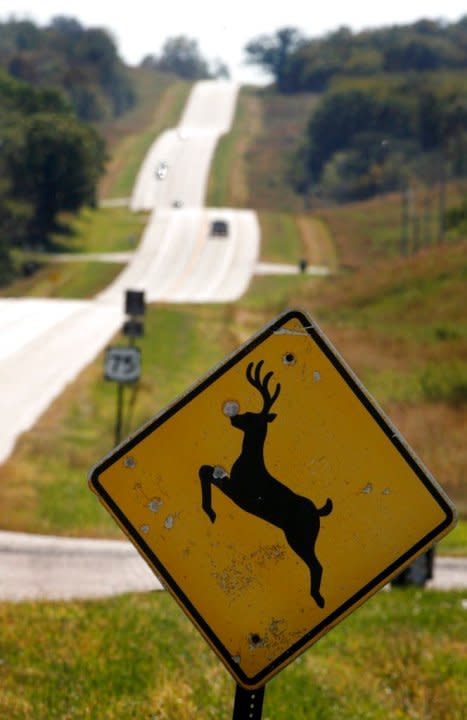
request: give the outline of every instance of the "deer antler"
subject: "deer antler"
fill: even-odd
[[[263,399],[263,408],[261,413],[268,413],[280,393],[281,386],[278,382],[272,396],[268,387],[268,383],[273,375],[273,371],[269,371],[261,381],[260,372],[265,361],[261,360],[256,365],[253,378],[252,370],[254,363],[250,362],[247,368],[246,373],[247,378],[250,383],[254,387],[260,392]]]

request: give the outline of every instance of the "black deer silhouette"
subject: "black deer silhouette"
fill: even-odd
[[[280,394],[281,386],[277,383],[272,395],[268,387],[274,372],[268,372],[261,380],[261,371],[264,361],[260,360],[252,373],[254,362],[250,362],[245,373],[249,383],[259,391],[263,399],[263,408],[259,413],[247,412],[230,416],[232,426],[242,431],[244,435],[241,454],[232,466],[230,477],[219,467],[204,465],[199,470],[202,494],[202,507],[212,522],[216,521],[216,514],[212,507],[211,486],[215,486],[239,507],[282,530],[291,549],[304,561],[310,572],[310,595],[321,609],[326,604],[320,592],[320,587],[323,569],[315,554],[315,545],[320,527],[320,518],[331,513],[333,505],[329,497],[322,508],[317,508],[311,500],[297,494],[273,477],[266,469],[263,452],[268,424],[276,418],[276,414],[269,412]]]

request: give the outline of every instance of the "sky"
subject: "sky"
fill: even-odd
[[[280,2],[257,0],[233,0],[228,3],[221,0],[161,0],[150,3],[145,0],[132,0],[128,3],[116,2],[112,5],[94,0],[0,0],[0,21],[4,22],[13,16],[17,19],[29,18],[42,26],[58,15],[76,18],[85,28],[102,27],[110,32],[116,43],[119,54],[127,65],[137,65],[146,54],[159,54],[166,38],[182,35],[196,39],[201,53],[208,60],[221,59],[228,64],[233,80],[243,83],[264,81],[265,77],[254,67],[246,65],[243,49],[247,42],[261,34],[270,35],[282,27],[297,27],[306,37],[319,37],[345,24],[354,31],[396,24],[406,24],[422,18],[439,19],[452,23],[467,14],[467,0],[395,0],[385,3],[367,0],[353,0],[344,4],[343,0],[326,0],[321,3],[312,3],[308,0],[287,0]]]

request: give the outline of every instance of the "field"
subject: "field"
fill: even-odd
[[[12,720],[118,720],[129,717],[147,720],[214,720],[231,716],[235,686],[233,680],[186,617],[167,594],[157,593],[126,595],[103,601],[84,602],[0,604],[0,716]],[[464,720],[467,703],[465,677],[467,671],[465,621],[465,600],[460,592],[394,590],[378,594],[272,680],[266,688],[263,720],[393,720]]]
[[[295,197],[295,213],[273,203],[281,188],[261,187],[262,260],[294,263],[298,257],[329,264],[336,274],[320,280],[302,276],[256,277],[240,302],[228,305],[181,306],[151,305],[145,317],[145,336],[141,341],[144,368],[141,382],[125,395],[125,435],[132,432],[287,306],[308,310],[458,506],[463,522],[439,545],[439,552],[467,555],[466,398],[467,323],[465,306],[466,238],[451,238],[403,258],[397,251],[397,198],[391,197],[306,214]],[[150,720],[212,719],[231,715],[234,690],[233,681],[173,601],[164,593],[150,593],[90,602],[0,604],[0,716],[13,720],[53,720],[139,718]],[[380,593],[267,685],[263,720],[335,720],[463,720],[466,715],[467,638],[465,633],[466,593],[394,590]],[[116,388],[102,379],[102,354],[65,390],[33,428],[19,439],[12,457],[0,468],[0,526],[5,529],[78,536],[122,537],[118,529],[86,487],[88,469],[114,446]],[[132,217],[121,209],[105,209],[82,215],[73,226],[70,251],[128,249],[130,235],[139,235],[144,216]],[[70,262],[63,266],[47,264],[31,279],[23,279],[9,293],[63,297],[68,290],[61,273],[76,273],[74,293],[87,298],[110,280]],[[253,152],[261,152],[263,167],[268,168],[267,148],[250,147],[240,132],[219,151],[240,158],[235,177],[240,178],[236,203],[254,202],[248,160]],[[210,191],[221,205],[232,199],[228,163],[218,161],[223,168]],[[249,144],[265,125],[266,108],[256,96],[245,97],[247,111],[257,113]],[[110,197],[129,190],[121,161],[105,194]]]

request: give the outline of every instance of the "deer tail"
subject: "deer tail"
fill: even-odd
[[[328,498],[325,503],[322,507],[317,509],[320,516],[325,516],[329,515],[332,511],[333,510],[333,506],[332,499]]]

